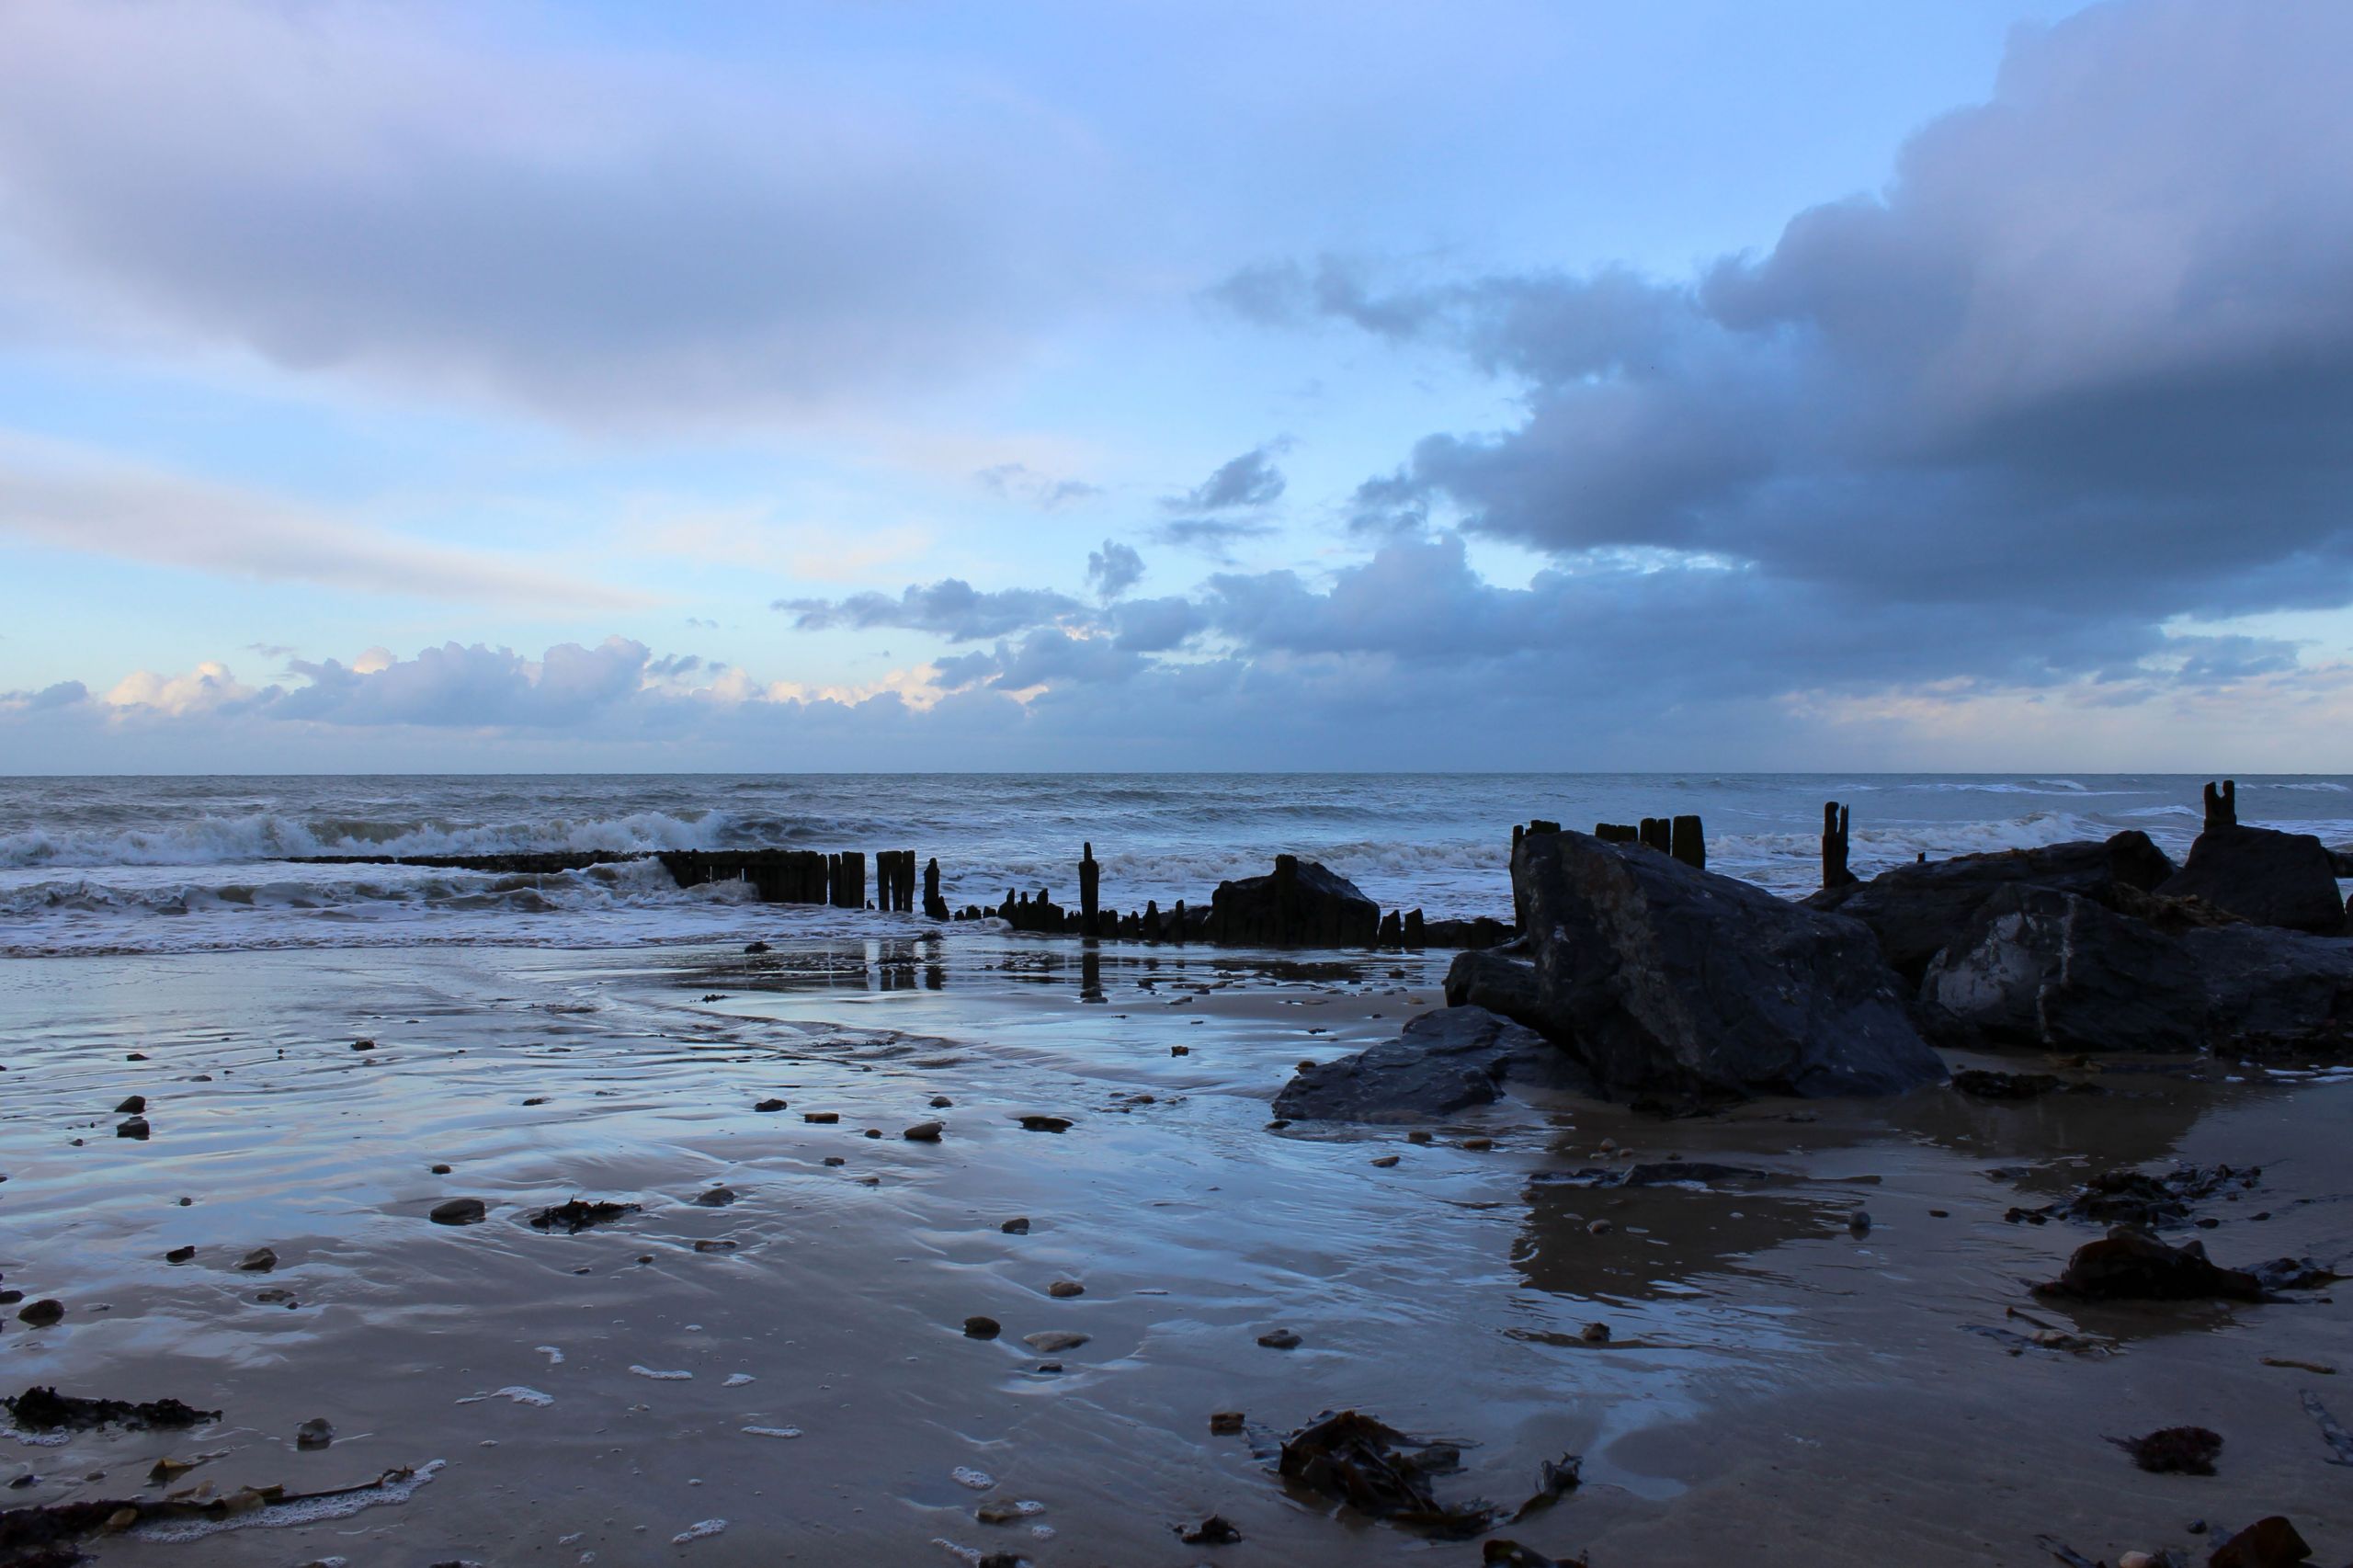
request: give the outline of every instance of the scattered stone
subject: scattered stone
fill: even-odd
[[[1084,1294],[1084,1286],[1077,1281],[1063,1278],[1053,1281],[1048,1288],[1048,1294],[1054,1299],[1068,1299],[1076,1297]]]
[[[874,1128],[865,1129],[861,1136],[870,1139],[879,1139],[882,1137],[881,1130]]]
[[[846,1158],[836,1155],[829,1155],[823,1158],[821,1165],[829,1167],[839,1167],[846,1165]]]
[[[1586,1344],[1602,1345],[1609,1343],[1612,1336],[1612,1331],[1607,1324],[1596,1322],[1586,1325],[1580,1334],[1580,1338]]]
[[[529,1223],[535,1228],[551,1232],[561,1227],[567,1234],[576,1234],[588,1228],[615,1221],[639,1210],[640,1205],[599,1200],[594,1203],[575,1199],[544,1210],[530,1218]]]
[[[167,1263],[176,1265],[188,1262],[196,1256],[197,1248],[192,1245],[185,1245],[169,1250],[165,1256]]]
[[[1375,1157],[1369,1164],[1375,1168],[1387,1168],[1393,1167],[1400,1164],[1401,1156],[1392,1153]]]
[[[1495,1146],[1493,1139],[1483,1136],[1476,1136],[1463,1139],[1458,1146],[1463,1150],[1474,1152],[1483,1152],[1492,1150]]]
[[[1018,1235],[1029,1234],[1030,1228],[1030,1221],[1027,1216],[1007,1219],[1000,1224],[1000,1230],[1005,1233]]]
[[[1605,1219],[1596,1219],[1588,1223],[1586,1227],[1589,1234],[1598,1236],[1608,1234],[1614,1231],[1615,1227],[1611,1221]]]
[[[2195,1205],[2214,1197],[2254,1188],[2261,1177],[2261,1167],[2180,1166],[2157,1176],[2129,1167],[2115,1167],[2093,1176],[2062,1202],[2035,1210],[2013,1208],[2005,1215],[2008,1221],[2042,1224],[2054,1218],[2131,1225],[2145,1229],[2191,1221]]]
[[[1873,1219],[1867,1210],[1858,1210],[1848,1216],[1847,1228],[1856,1237],[1860,1238],[1869,1234],[1873,1225]]]
[[[770,1113],[779,1112],[789,1108],[789,1102],[783,1098],[771,1097],[759,1100],[753,1108],[756,1113]],[[819,1119],[811,1116],[805,1119],[814,1120]]]
[[[1197,1525],[1176,1527],[1181,1542],[1188,1545],[1221,1545],[1239,1543],[1245,1539],[1239,1529],[1223,1517],[1212,1514]]]
[[[1499,1099],[1507,1074],[1534,1079],[1560,1087],[1584,1087],[1562,1053],[1534,1031],[1483,1007],[1468,1005],[1427,1012],[1410,1020],[1397,1039],[1323,1064],[1305,1061],[1272,1104],[1275,1114],[1285,1119],[1387,1122],[1438,1118]]]
[[[304,1422],[296,1430],[296,1447],[302,1450],[314,1450],[326,1449],[333,1443],[334,1430],[330,1423],[324,1418],[313,1418]]]
[[[349,1049],[357,1052],[373,1051],[376,1048],[376,1042],[372,1040],[362,1039],[352,1042]]]
[[[693,1250],[699,1254],[715,1254],[736,1250],[740,1244],[736,1241],[728,1239],[698,1239],[693,1244]]]
[[[998,1498],[983,1501],[977,1507],[975,1517],[977,1522],[988,1525],[1010,1524],[1042,1512],[1042,1506],[1034,1503]]]
[[[253,1250],[244,1256],[235,1267],[239,1271],[265,1273],[274,1269],[279,1260],[272,1248],[265,1246]]]
[[[2262,1365],[2280,1369],[2302,1370],[2318,1375],[2335,1375],[2337,1369],[2334,1365],[2314,1361],[2264,1356],[2259,1358]]]
[[[2209,1560],[2211,1568],[2293,1568],[2310,1559],[2313,1550],[2285,1517],[2271,1516],[2259,1520],[2236,1533],[2216,1549]]]
[[[115,1108],[116,1114],[133,1116],[143,1114],[147,1108],[145,1096],[139,1095],[131,1095],[125,1099]]]
[[[300,1306],[299,1299],[292,1290],[282,1288],[271,1287],[257,1291],[254,1298],[256,1304],[282,1306],[290,1310]]]
[[[142,1117],[133,1116],[119,1123],[115,1130],[115,1134],[118,1138],[146,1142],[150,1136],[150,1125]]]
[[[963,1332],[967,1337],[985,1340],[997,1338],[1002,1331],[1002,1326],[997,1320],[988,1316],[976,1314],[964,1320]]]
[[[1495,1510],[1483,1501],[1442,1506],[1434,1495],[1428,1474],[1457,1455],[1450,1446],[1419,1442],[1370,1416],[1352,1410],[1324,1415],[1282,1442],[1279,1464],[1280,1475],[1297,1485],[1346,1504],[1368,1517],[1391,1520],[1449,1537],[1476,1534],[1489,1526]]]
[[[1016,1118],[1023,1130],[1052,1133],[1063,1133],[1073,1124],[1069,1119],[1051,1115],[1036,1114],[1025,1114]]]
[[[445,1163],[437,1163],[429,1167],[430,1174],[440,1176],[445,1176],[452,1173],[452,1166]]]
[[[1091,1335],[1074,1331],[1054,1330],[1030,1334],[1024,1336],[1024,1343],[1040,1354],[1051,1354],[1077,1348],[1089,1342]]]
[[[932,1108],[948,1108],[952,1107],[954,1103],[951,1098],[944,1095],[938,1095],[931,1097],[928,1103]]]
[[[1302,1343],[1302,1337],[1295,1332],[1286,1327],[1277,1329],[1256,1336],[1256,1343],[1262,1346],[1282,1350],[1289,1350],[1296,1347]]]
[[[2223,1441],[2220,1435],[2202,1426],[2186,1426],[2161,1429],[2138,1437],[2109,1439],[2130,1454],[2140,1470],[2154,1473],[2215,1474],[2213,1460],[2219,1456]]]
[[[722,1186],[708,1189],[699,1194],[690,1201],[697,1206],[707,1207],[721,1207],[732,1205],[738,1200],[738,1194],[733,1189]]]
[[[1170,1046],[1170,1056],[1175,1057],[1188,1056],[1190,1052],[1188,1045],[1177,1044]]]
[[[2222,1299],[2247,1301],[2261,1301],[2265,1292],[2261,1283],[2253,1274],[2219,1267],[2209,1260],[2200,1243],[2193,1240],[2176,1249],[2144,1230],[2120,1224],[2111,1229],[2107,1237],[2077,1248],[2058,1280],[2033,1287],[2038,1296],[2100,1301]]]
[[[904,1141],[934,1142],[939,1142],[944,1130],[944,1123],[938,1120],[926,1120],[904,1130],[902,1136]]]
[[[840,1119],[838,1113],[828,1111],[821,1112],[804,1112],[804,1122],[809,1124],[828,1125],[837,1124]]]
[[[1245,1431],[1245,1413],[1238,1411],[1212,1412],[1209,1420],[1210,1430],[1214,1435],[1236,1435]]]
[[[443,1201],[429,1211],[428,1218],[433,1223],[452,1226],[463,1226],[482,1222],[486,1217],[486,1203],[478,1198],[459,1198]]]
[[[92,1429],[110,1424],[131,1429],[183,1429],[220,1418],[222,1412],[199,1410],[175,1398],[142,1403],[60,1395],[53,1387],[28,1387],[23,1394],[0,1399],[18,1428],[31,1433]]]
[[[756,940],[745,945],[743,950],[745,955],[756,955],[767,953],[771,950],[769,945],[764,942]]]

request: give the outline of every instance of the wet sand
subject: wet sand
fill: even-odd
[[[2098,1560],[2169,1544],[2204,1556],[2222,1530],[2285,1511],[2330,1562],[2353,1554],[2353,1492],[2298,1398],[2308,1388],[2353,1420],[2353,1333],[2336,1302],[2062,1308],[2029,1296],[2097,1227],[2003,1221],[2118,1162],[2260,1163],[2265,1178],[2198,1234],[2222,1263],[2353,1256],[2353,1172],[2342,1150],[2353,1085],[2110,1071],[2108,1094],[1991,1106],[1940,1089],[1886,1105],[1766,1104],[1677,1122],[1540,1094],[1464,1115],[1419,1145],[1398,1128],[1268,1130],[1267,1101],[1294,1066],[1381,1040],[1437,994],[1448,954],[1293,960],[1109,946],[1090,972],[1076,944],[955,929],[938,940],[790,938],[753,966],[733,950],[321,952],[11,961],[0,982],[0,1285],[65,1303],[62,1324],[0,1328],[0,1384],[222,1408],[193,1434],[81,1433],[61,1447],[0,1438],[1,1506],[139,1494],[157,1457],[220,1454],[182,1482],[322,1488],[444,1460],[406,1502],[296,1528],[94,1545],[104,1563],[747,1562],[919,1563],[1004,1550],[1051,1564],[1477,1562],[1476,1541],[1432,1542],[1288,1490],[1270,1467],[1276,1439],[1327,1408],[1354,1406],[1464,1449],[1438,1494],[1517,1505],[1547,1459],[1583,1454],[1584,1487],[1501,1535],[1597,1563],[2038,1563],[2044,1532]],[[1765,1186],[1596,1190],[1544,1176],[1677,1156],[1767,1169]],[[2218,1476],[2146,1475],[2105,1439],[2188,1422],[2223,1434]],[[643,1205],[620,1222],[571,1236],[531,1229],[529,1214],[574,1196]],[[2010,1307],[2116,1345],[2105,1357],[2018,1348]],[[1216,1512],[1240,1528],[1239,1545],[1184,1546],[1175,1531]],[[457,1195],[487,1200],[487,1222],[451,1229],[426,1215]],[[151,1141],[116,1139],[111,1106],[144,1094]],[[975,1521],[989,1499],[1042,1506],[1008,1524]],[[330,1420],[333,1447],[298,1452],[295,1427]],[[1022,1335],[1061,1329],[1087,1342],[1040,1354]],[[1243,1436],[1211,1435],[1216,1410],[1246,1411]],[[1062,1134],[1022,1131],[1026,1112],[1069,1118]],[[2346,1368],[2335,1376],[2264,1365],[2265,1356]],[[235,1267],[261,1245],[279,1258],[266,1277]],[[970,1314],[1002,1322],[996,1341],[965,1337]],[[938,1144],[899,1137],[936,1117]],[[1287,1325],[1298,1349],[1255,1343]]]

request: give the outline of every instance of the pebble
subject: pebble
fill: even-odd
[[[278,1259],[274,1251],[267,1246],[252,1250],[236,1265],[237,1270],[250,1272],[268,1272],[277,1266]]]
[[[1433,1142],[1433,1135],[1428,1130],[1415,1130],[1407,1133],[1407,1139],[1409,1142],[1419,1145],[1427,1145]]]
[[[824,1156],[821,1163],[826,1167],[839,1167],[846,1165],[846,1158],[836,1155]]]
[[[1370,1163],[1374,1168],[1387,1168],[1396,1166],[1400,1162],[1400,1156],[1392,1153],[1373,1158]]]
[[[1242,1433],[1245,1429],[1245,1413],[1238,1411],[1221,1411],[1211,1414],[1209,1424],[1211,1432],[1214,1435],[1233,1435]]]
[[[804,1123],[828,1125],[837,1124],[840,1119],[838,1112],[822,1111],[820,1112],[804,1112]]]
[[[1002,1331],[1002,1325],[996,1319],[984,1315],[976,1314],[964,1320],[963,1332],[966,1336],[977,1339],[993,1339],[998,1336]]]
[[[789,1108],[789,1103],[786,1099],[770,1097],[763,1099],[756,1103],[754,1110],[759,1113],[774,1113]],[[813,1120],[817,1118],[812,1117],[807,1119]]]
[[[1089,1342],[1091,1336],[1083,1333],[1063,1330],[1035,1332],[1024,1336],[1024,1343],[1040,1354],[1049,1354],[1078,1348]]]
[[[1079,1282],[1065,1278],[1053,1281],[1048,1288],[1049,1296],[1057,1299],[1071,1299],[1084,1294],[1084,1286]]]
[[[1472,1137],[1462,1141],[1460,1147],[1467,1151],[1482,1152],[1493,1149],[1495,1145],[1492,1139],[1484,1137]]]
[[[952,1107],[954,1103],[951,1098],[944,1095],[938,1095],[931,1097],[928,1103],[932,1108],[948,1108]]]
[[[144,1096],[133,1095],[129,1096],[115,1108],[116,1114],[134,1116],[143,1114],[148,1107]]]
[[[177,1265],[188,1261],[196,1256],[197,1248],[192,1245],[186,1245],[170,1250],[165,1255],[166,1263]]]
[[[1030,1221],[1028,1217],[1022,1216],[1006,1220],[1001,1223],[1000,1229],[1004,1233],[1019,1235],[1028,1234],[1030,1229]]]
[[[429,1167],[430,1174],[438,1175],[448,1175],[452,1173],[452,1166],[445,1163],[436,1163]]]
[[[1297,1347],[1302,1341],[1298,1334],[1287,1328],[1280,1328],[1257,1336],[1256,1343],[1262,1346],[1284,1350]]]
[[[693,1250],[699,1254],[720,1253],[736,1250],[739,1244],[733,1240],[718,1240],[702,1239],[693,1242]]]
[[[940,1141],[945,1124],[938,1120],[926,1120],[905,1129],[901,1135],[904,1141],[936,1142]]]
[[[2117,1568],[2156,1568],[2157,1560],[2146,1551],[2134,1551],[2120,1554]]]
[[[150,1059],[145,1053],[134,1051],[127,1054],[125,1060],[129,1062],[144,1062]]]
[[[722,1186],[708,1189],[697,1195],[691,1201],[697,1206],[710,1207],[720,1207],[731,1205],[737,1201],[738,1196],[733,1189]]]
[[[1189,1047],[1182,1044],[1170,1046],[1170,1053],[1172,1057],[1189,1056]]]
[[[446,1200],[430,1210],[428,1216],[431,1221],[441,1225],[460,1226],[480,1222],[486,1218],[486,1203],[477,1198],[458,1198]]]
[[[1847,1227],[1852,1233],[1859,1237],[1868,1234],[1873,1226],[1873,1220],[1868,1211],[1859,1210],[1849,1216]]]
[[[1017,1117],[1018,1124],[1027,1131],[1058,1133],[1065,1131],[1072,1124],[1069,1119],[1051,1115],[1036,1114],[1025,1114]]]
[[[150,1135],[150,1125],[142,1117],[132,1116],[118,1125],[114,1132],[118,1138],[146,1142]]]
[[[294,1292],[287,1289],[272,1287],[258,1290],[254,1299],[256,1304],[282,1306],[290,1310],[299,1307],[300,1303]]]
[[[1589,1233],[1597,1236],[1610,1233],[1615,1228],[1612,1222],[1605,1219],[1597,1219],[1588,1222],[1587,1229]]]
[[[371,1051],[377,1049],[375,1040],[363,1039],[352,1042],[349,1049],[354,1051]]]
[[[1607,1344],[1611,1340],[1612,1331],[1605,1323],[1595,1322],[1585,1326],[1580,1335],[1582,1341],[1590,1344]]]
[[[323,1449],[330,1446],[334,1437],[334,1427],[324,1418],[313,1418],[302,1423],[296,1430],[296,1445],[298,1449],[308,1450]]]
[[[881,1130],[876,1128],[870,1128],[863,1131],[863,1136],[870,1139],[881,1139],[883,1135]]]
[[[19,1320],[31,1327],[40,1328],[52,1325],[61,1321],[66,1312],[61,1302],[51,1299],[41,1299],[23,1308],[17,1314]]]

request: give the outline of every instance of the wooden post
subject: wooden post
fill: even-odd
[[[1824,804],[1824,824],[1821,842],[1823,872],[1823,884],[1825,889],[1851,884],[1859,880],[1848,869],[1849,836],[1849,811],[1837,802],[1830,801]]]
[[[1635,825],[1604,823],[1597,823],[1594,832],[1594,836],[1605,842],[1619,844],[1639,843],[1641,837],[1639,829]]]
[[[1695,814],[1677,815],[1672,821],[1671,852],[1676,859],[1699,869],[1704,869],[1706,861],[1705,844],[1701,818]]]
[[[941,878],[938,863],[936,857],[927,860],[924,876],[924,910],[926,915],[936,921],[948,919],[949,908],[942,897],[940,888]]]
[[[2208,831],[2237,824],[2235,807],[2235,781],[2225,779],[2219,786],[2210,781],[2204,788],[2204,829]]]
[[[1098,897],[1100,867],[1094,858],[1090,840],[1083,845],[1083,857],[1079,866],[1081,929],[1083,935],[1097,935]]]

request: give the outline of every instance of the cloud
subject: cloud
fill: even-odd
[[[1094,222],[1080,219],[1099,155],[1075,130],[996,83],[942,70],[884,70],[813,44],[792,66],[740,67],[644,51],[593,51],[529,10],[223,0],[157,7],[19,0],[0,11],[0,187],[24,288],[70,301],[92,333],[137,330],[250,353],[283,369],[491,397],[556,419],[595,426],[751,420],[890,394],[1000,365],[1091,281]]]
[[[1095,498],[1106,494],[1101,486],[1072,478],[1056,479],[1031,469],[1020,462],[1003,462],[975,472],[973,479],[994,494],[1025,503],[1044,511],[1053,511],[1066,505]]]
[[[608,610],[646,606],[649,597],[574,578],[529,562],[405,539],[265,494],[110,460],[104,455],[0,436],[0,532],[44,547],[262,581],[303,582],[353,591],[547,608]]]
[[[1227,558],[1229,545],[1242,540],[1272,536],[1277,530],[1270,522],[1241,519],[1189,517],[1172,519],[1154,527],[1150,535],[1155,540],[1183,548],[1198,550],[1219,558]]]
[[[1088,610],[1079,600],[1050,590],[1017,589],[983,592],[961,579],[948,578],[932,584],[910,585],[896,598],[876,592],[858,594],[837,601],[815,598],[779,599],[770,608],[793,615],[793,629],[807,631],[836,629],[905,629],[930,632],[956,642],[1001,637],[1069,618],[1085,619]]]
[[[1086,570],[1087,583],[1106,604],[1119,598],[1140,581],[1145,570],[1142,556],[1132,547],[1117,541],[1107,540],[1100,550],[1089,553]]]
[[[1287,441],[1279,440],[1260,446],[1226,461],[1199,484],[1183,494],[1167,498],[1162,505],[1170,511],[1194,513],[1267,506],[1279,498],[1286,489],[1286,478],[1272,461],[1273,456],[1289,446]]]
[[[1742,625],[1690,620],[1683,635],[1723,662],[1729,685],[1774,648],[1851,642],[1842,682],[2041,665],[2052,677],[2156,646],[2165,623],[2353,603],[2353,121],[2341,111],[2353,10],[2325,1],[2125,0],[2017,35],[1988,103],[1944,116],[1910,139],[1888,187],[1801,212],[1768,250],[1663,280],[1623,270],[1500,275],[1381,287],[1372,267],[1343,261],[1264,266],[1228,281],[1219,298],[1260,322],[1336,320],[1388,341],[1442,345],[1523,389],[1526,419],[1501,432],[1430,434],[1395,473],[1367,481],[1350,507],[1360,531],[1410,538],[1442,510],[1472,532],[1529,547],[1578,572],[1638,562],[1699,602],[1729,591],[1723,567],[1741,571]],[[1885,639],[1821,637],[1832,616]],[[1768,607],[1790,624],[1755,624]]]

